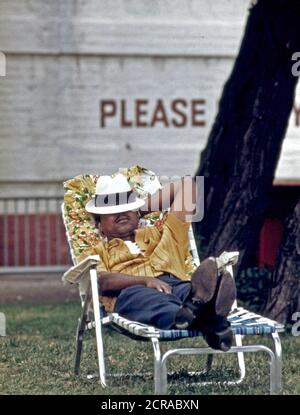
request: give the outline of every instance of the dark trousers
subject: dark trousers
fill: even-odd
[[[155,278],[157,278],[169,284],[172,288],[172,293],[170,294],[163,293],[153,288],[149,288],[143,285],[135,285],[122,290],[118,297],[115,308],[115,312],[128,319],[153,326],[162,329],[175,329],[175,318],[176,314],[190,293],[191,287],[191,283],[188,281],[183,281],[170,274],[164,274]]]

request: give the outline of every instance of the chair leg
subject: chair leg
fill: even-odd
[[[87,295],[84,301],[81,316],[79,319],[78,324],[76,336],[76,344],[75,365],[75,370],[74,368],[75,375],[79,375],[80,369],[81,356],[82,352],[83,340],[86,329],[87,317],[87,312],[88,304],[90,300],[90,295]]]
[[[207,357],[206,365],[205,369],[200,372],[202,374],[200,375],[205,375],[209,373],[212,368],[213,360],[214,357],[213,354],[208,354]]]
[[[167,390],[167,383],[166,376],[163,376],[162,372],[161,359],[161,355],[159,341],[157,338],[151,338],[153,348],[154,352],[154,391],[155,395],[166,394]]]
[[[274,332],[276,333],[272,333],[272,337],[274,346],[275,361],[274,368],[273,377],[271,381],[272,385],[271,386],[271,393],[275,394],[279,394],[281,392],[282,388],[282,350],[281,341],[278,332]]]
[[[246,373],[245,362],[244,357],[244,353],[240,352],[238,352],[237,355],[239,368],[240,376],[238,380],[235,382],[240,383],[244,380]],[[236,346],[241,347],[242,345],[242,336],[240,335],[235,335],[235,340]]]
[[[83,339],[85,332],[85,315],[81,315],[83,316],[79,319],[76,336],[76,346],[75,363],[75,367],[74,369],[75,375],[79,375],[80,369],[81,356],[82,352]]]
[[[104,351],[102,333],[102,322],[100,312],[100,306],[99,297],[98,284],[97,271],[94,265],[90,270],[90,277],[92,293],[93,306],[95,322],[96,338],[97,347],[98,363],[100,382],[103,387],[107,386],[106,385],[105,368],[104,355]]]

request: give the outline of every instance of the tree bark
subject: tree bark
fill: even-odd
[[[281,322],[292,322],[291,317],[293,313],[300,310],[300,199],[292,215],[287,219],[284,238],[280,248],[279,254],[272,278],[272,286],[270,290],[267,302],[263,312],[271,318]]]
[[[204,246],[204,255],[218,255],[224,250],[240,250],[240,260],[238,266],[238,271],[245,267],[256,243],[262,225],[269,192],[271,188],[275,172],[294,99],[294,95],[297,78],[291,72],[293,62],[291,58],[294,52],[300,51],[299,23],[300,19],[300,2],[295,0],[260,0],[251,8],[241,47],[231,74],[224,88],[219,106],[219,110],[204,150],[201,155],[201,162],[196,174],[205,176],[205,212],[204,219],[195,225],[198,237]]]

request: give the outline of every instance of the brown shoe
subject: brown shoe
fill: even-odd
[[[176,329],[181,329],[179,330],[187,329],[192,327],[196,319],[195,315],[189,307],[183,306],[182,305],[176,314],[174,324]]]
[[[215,349],[226,351],[231,347],[233,337],[229,321],[226,319],[236,298],[236,289],[234,281],[230,273],[223,268],[220,274],[217,265],[217,260],[213,257],[206,258],[193,274],[191,280],[191,291],[184,303],[182,309],[179,310],[175,323],[177,328],[188,328],[201,330],[209,346]]]
[[[210,301],[213,297],[215,293],[218,281],[218,270],[216,261],[214,257],[209,257],[203,261],[193,274],[191,280],[192,289],[190,296],[193,303],[204,304]]]
[[[216,318],[215,322],[205,323],[201,329],[203,333],[203,336],[207,343],[210,347],[217,350],[221,350],[225,352],[231,348],[233,341],[233,334],[229,323],[226,318]]]
[[[223,270],[220,276],[219,273],[216,261],[214,257],[210,257],[205,259],[193,274],[191,280],[192,288],[189,297],[190,302],[192,302],[192,309],[195,314],[200,314],[194,309],[198,307],[200,313],[202,311],[204,304],[208,306],[212,315],[216,315],[222,317],[227,317],[236,298],[236,289],[234,280],[229,272],[225,270]]]
[[[230,273],[226,270],[221,276],[216,291],[215,299],[214,304],[214,309],[217,316],[227,317],[236,298],[236,288],[234,280]]]

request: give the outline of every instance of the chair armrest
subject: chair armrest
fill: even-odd
[[[222,271],[225,267],[229,266],[236,265],[237,262],[239,257],[239,253],[238,251],[228,252],[224,251],[220,256],[216,258],[217,266],[219,271]]]
[[[64,283],[67,282],[73,284],[79,284],[83,278],[93,265],[97,265],[101,260],[99,255],[90,255],[80,262],[74,266],[70,268],[64,273],[62,279]]]

